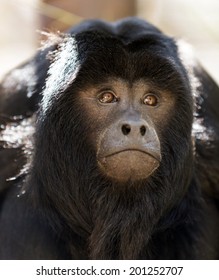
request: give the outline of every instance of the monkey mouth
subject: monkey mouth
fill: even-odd
[[[125,152],[127,152],[131,154],[132,153],[137,152],[145,154],[152,157],[156,160],[160,162],[161,161],[161,157],[160,153],[157,150],[147,149],[142,150],[144,149],[128,148],[127,149],[119,150],[111,153],[104,156],[102,157],[107,158],[108,158],[119,154]]]
[[[117,181],[124,182],[131,180],[133,181],[145,179],[147,178],[160,166],[161,158],[160,154],[156,151],[149,151],[145,149],[144,150],[138,149],[124,149],[108,153],[108,154],[98,158],[98,164],[103,173]]]

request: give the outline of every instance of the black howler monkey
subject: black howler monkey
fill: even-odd
[[[94,20],[84,22],[58,37],[50,46],[38,52],[34,58],[9,73],[2,82],[0,92],[0,259],[218,259],[219,225],[219,88],[192,56],[185,52],[185,45],[165,35],[149,23],[133,17],[112,23]]]

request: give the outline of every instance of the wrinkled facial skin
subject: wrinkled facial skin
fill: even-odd
[[[80,93],[80,99],[87,113],[87,117],[89,121],[92,141],[95,146],[97,163],[103,174],[118,182],[136,181],[148,178],[160,165],[162,159],[161,152],[161,131],[171,114],[171,111],[174,107],[174,99],[170,92],[163,92],[150,85],[142,80],[137,80],[131,84],[121,79],[109,79],[108,81],[95,87],[89,87]]]

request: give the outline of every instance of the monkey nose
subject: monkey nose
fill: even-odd
[[[130,121],[122,124],[121,127],[122,134],[126,136],[130,135],[135,136],[133,135],[137,136],[138,135],[145,136],[147,128],[146,123],[143,122],[145,121]]]

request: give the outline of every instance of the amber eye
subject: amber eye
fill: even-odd
[[[151,106],[156,106],[158,103],[158,99],[155,95],[151,94],[146,95],[143,99],[143,103],[146,105]]]
[[[111,92],[105,92],[101,93],[98,97],[99,102],[104,103],[112,103],[117,101],[118,100],[116,96]]]

